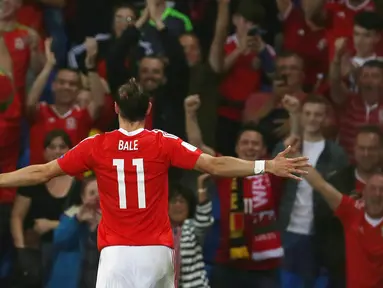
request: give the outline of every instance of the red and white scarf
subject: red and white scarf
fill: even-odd
[[[255,261],[260,261],[268,259],[279,258],[283,257],[284,253],[281,242],[280,232],[276,230],[272,230],[265,233],[257,233],[257,230],[261,230],[266,227],[275,224],[276,220],[275,201],[270,181],[270,177],[267,173],[262,175],[256,175],[245,178],[244,183],[244,212],[247,217],[252,216],[253,220],[253,229],[254,233],[251,250],[251,258]]]

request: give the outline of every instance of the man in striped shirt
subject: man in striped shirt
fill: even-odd
[[[339,142],[348,154],[351,159],[353,159],[353,150],[355,138],[359,127],[366,124],[383,125],[383,103],[382,99],[383,83],[383,62],[377,59],[366,61],[362,66],[359,72],[357,81],[358,85],[358,90],[357,94],[350,93],[342,81],[340,70],[340,62],[345,50],[345,43],[337,42],[336,53],[331,69],[331,98],[338,107],[339,111]]]

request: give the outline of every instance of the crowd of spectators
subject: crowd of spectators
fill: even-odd
[[[215,178],[209,175],[175,169],[170,171],[169,216],[174,230],[176,287],[183,288],[254,288],[326,288],[383,288],[383,176],[379,174],[383,164],[383,0],[80,0],[1,0],[0,10],[0,174],[31,164],[41,164],[58,158],[86,137],[116,129],[117,123],[113,98],[123,83],[133,76],[151,97],[153,108],[146,120],[146,129],[159,129],[183,138],[207,154],[235,156],[245,160],[267,159],[284,150],[288,144],[298,148],[327,183],[345,195],[339,208],[321,194],[328,186],[318,185],[320,176],[301,181],[285,180],[267,174],[244,178]],[[99,254],[96,233],[101,216],[96,179],[90,171],[81,177],[60,176],[42,185],[18,189],[0,189],[0,287],[18,287],[80,288],[95,287]],[[353,217],[345,207],[350,203],[362,215]]]

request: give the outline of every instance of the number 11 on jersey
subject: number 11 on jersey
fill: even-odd
[[[141,209],[146,208],[145,187],[144,164],[142,157],[136,159],[132,159],[132,164],[136,169],[137,190],[138,196],[138,208]],[[125,159],[113,159],[113,166],[115,166],[117,171],[118,192],[119,196],[119,207],[122,209],[127,209],[126,183],[125,182]]]

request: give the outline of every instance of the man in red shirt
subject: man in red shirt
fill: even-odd
[[[342,36],[351,40],[353,33],[354,16],[359,12],[364,11],[371,11],[375,10],[375,5],[373,0],[347,0],[340,2],[329,3],[322,0],[305,0],[304,3],[306,17],[321,26],[323,25],[326,27],[327,41],[329,52],[330,60],[333,59],[335,52],[335,48],[334,44],[336,40]],[[348,48],[353,49],[352,41],[348,41]]]
[[[272,160],[260,161],[247,161],[229,157],[213,157],[206,154],[175,136],[161,131],[150,131],[144,129],[146,115],[150,112],[151,106],[148,96],[137,83],[134,78],[120,88],[115,109],[119,116],[120,129],[112,132],[85,139],[61,158],[43,165],[33,165],[14,172],[0,175],[0,187],[9,186],[25,186],[44,182],[56,176],[64,174],[76,175],[92,169],[97,176],[102,214],[102,218],[98,230],[98,245],[101,250],[97,288],[116,287],[174,287],[174,271],[172,264],[173,237],[168,216],[168,170],[171,165],[186,169],[197,169],[217,176],[230,177],[242,177],[267,173],[272,173],[278,176],[301,179],[291,173],[301,173],[303,167],[308,166],[306,157],[292,158],[288,159],[283,156],[289,152],[289,148]]]
[[[358,202],[348,196],[344,195],[324,180],[316,170],[309,168],[308,174],[305,178],[321,195],[326,201],[342,223],[345,235],[346,253],[346,279],[348,288],[371,288],[383,287],[383,174],[379,172],[372,175],[367,182],[363,192],[364,205],[359,205]]]
[[[43,143],[46,133],[55,129],[61,129],[67,132],[74,146],[88,136],[93,123],[98,118],[101,109],[104,104],[104,88],[100,78],[97,73],[95,67],[95,58],[97,54],[97,44],[95,39],[90,38],[86,40],[88,76],[92,101],[85,107],[81,108],[76,105],[77,98],[80,88],[80,77],[77,71],[66,69],[59,70],[52,85],[52,91],[54,95],[55,102],[52,106],[44,102],[38,102],[44,88],[55,66],[56,62],[54,55],[51,51],[51,39],[47,39],[45,42],[46,63],[43,69],[33,84],[27,99],[27,115],[30,121],[31,126],[30,131],[30,147],[31,153],[30,164],[44,163],[43,152]]]
[[[347,51],[347,41],[351,41],[346,38],[338,38],[335,42],[335,60],[341,59],[341,75],[345,82],[345,86],[350,92],[354,92],[358,91],[357,82],[357,78],[360,71],[360,67],[365,63],[370,60],[378,59],[377,46],[381,37],[382,29],[381,17],[377,12],[363,11],[357,14],[354,18],[354,24],[353,41],[354,51]],[[337,61],[331,64],[331,73],[335,72],[333,67],[337,65]]]
[[[328,182],[341,192],[357,199],[361,198],[367,181],[380,167],[380,154],[383,143],[383,134],[378,126],[367,125],[369,126],[362,126],[359,130],[356,138],[354,150],[355,160],[355,165],[351,165],[338,171],[329,178]],[[328,270],[329,276],[331,282],[338,281],[345,283],[345,249],[343,229],[338,219],[331,217],[323,226],[327,228],[322,232],[322,239],[320,249],[323,261]]]
[[[261,80],[262,76],[269,76],[273,74],[275,69],[275,65],[274,61],[275,53],[274,49],[263,41],[261,36],[263,32],[259,25],[262,21],[263,17],[263,7],[258,4],[254,4],[250,1],[243,1],[247,4],[240,4],[236,13],[233,17],[233,22],[236,28],[236,33],[228,37],[225,47],[225,57],[223,71],[225,73],[224,78],[220,84],[219,91],[222,96],[218,109],[217,134],[216,138],[217,146],[217,150],[224,155],[234,155],[235,138],[241,125],[242,111],[245,105],[245,102],[251,94],[261,90],[262,85]]]
[[[287,51],[291,51],[300,55],[304,61],[305,76],[304,83],[310,89],[316,90],[321,84],[328,72],[329,65],[328,58],[328,47],[324,28],[316,25],[309,19],[305,17],[304,11],[290,0],[277,0],[277,4],[279,12],[279,17],[283,22],[283,49]]]
[[[338,46],[334,60],[331,65],[331,77],[330,94],[333,101],[337,106],[339,124],[339,142],[348,154],[351,160],[353,159],[353,150],[355,138],[359,126],[370,124],[382,125],[383,121],[383,104],[382,100],[383,80],[383,62],[376,60],[370,60],[363,64],[360,70],[357,81],[358,91],[356,94],[349,92],[342,81],[340,58],[343,52],[344,46]]]

